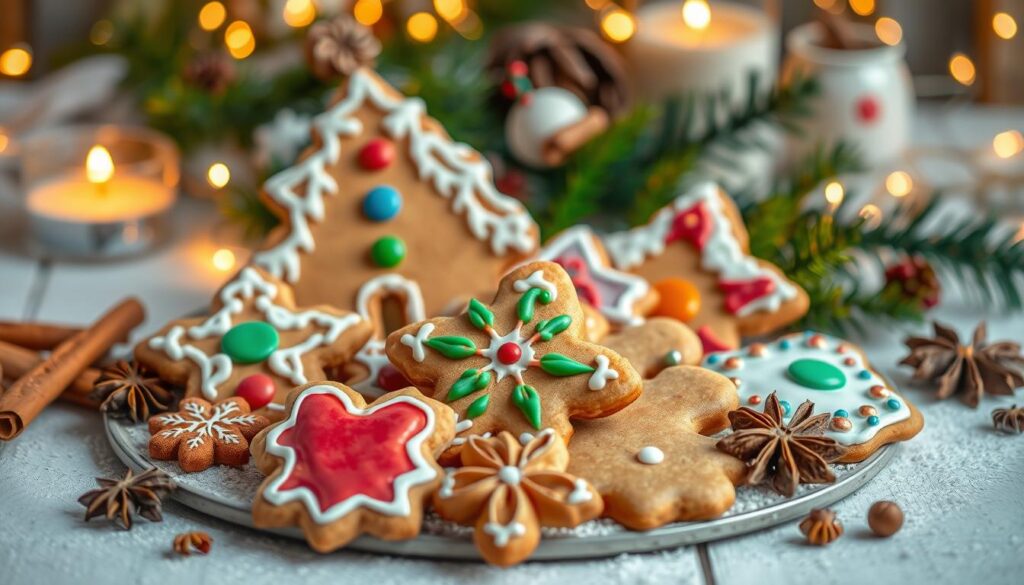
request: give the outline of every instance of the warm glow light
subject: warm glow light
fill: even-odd
[[[283,10],[283,18],[286,24],[294,28],[301,28],[309,25],[316,19],[316,8],[311,0],[287,0]]]
[[[955,53],[951,58],[949,62],[949,70],[953,78],[962,85],[969,86],[973,84],[975,80],[976,74],[975,66],[971,59],[965,55],[960,53]]]
[[[211,165],[208,170],[207,175],[208,184],[217,189],[221,189],[229,183],[231,176],[229,167],[223,163],[218,162]]]
[[[457,22],[451,23],[457,32],[466,39],[473,40],[479,39],[483,36],[484,30],[483,23],[477,14],[470,10],[466,10]]]
[[[998,133],[993,140],[993,149],[998,157],[1003,158],[1011,158],[1024,150],[1024,136],[1019,130],[1011,130]]]
[[[235,21],[228,25],[225,31],[224,39],[230,54],[236,59],[242,60],[252,54],[255,49],[255,38],[251,28],[245,21]]]
[[[220,27],[225,21],[227,14],[224,4],[218,1],[211,1],[204,5],[200,11],[198,17],[199,26],[204,30],[208,31],[212,31]]]
[[[1016,35],[1018,27],[1015,19],[1009,14],[1004,12],[1000,12],[993,15],[992,25],[996,35],[1003,39],[1010,40]]]
[[[9,144],[9,139],[7,135],[0,128],[0,153],[3,153],[7,148]]]
[[[883,216],[883,212],[877,205],[869,203],[863,206],[859,213],[860,217],[866,220],[868,224],[876,225],[881,222]]]
[[[102,146],[96,145],[91,148],[88,153],[86,159],[86,176],[88,181],[97,185],[106,183],[113,177],[114,171],[114,164],[111,156],[108,150]]]
[[[109,20],[104,19],[96,22],[90,30],[90,42],[97,46],[102,46],[107,44],[111,39],[113,37],[114,29],[113,23]]]
[[[585,4],[592,10],[598,10],[602,9],[607,6],[610,0],[585,0]]]
[[[419,12],[410,16],[406,24],[407,33],[412,39],[422,43],[426,43],[432,41],[436,36],[438,29],[438,23],[435,17],[428,13],[424,12]]]
[[[612,42],[621,43],[626,41],[632,37],[636,30],[636,23],[634,17],[629,13],[620,9],[614,9],[606,12],[601,18],[600,27],[604,35]]]
[[[381,0],[357,0],[353,7],[353,16],[359,23],[365,26],[371,26],[377,23],[383,17],[383,8]]]
[[[18,77],[23,75],[28,72],[32,64],[32,55],[28,47],[23,45],[10,48],[0,54],[0,74],[6,75],[12,77]]]
[[[815,5],[822,9],[828,10],[833,9],[837,2],[837,0],[814,0]]]
[[[211,260],[214,268],[222,272],[228,272],[235,266],[236,260],[236,256],[230,249],[224,248],[220,248],[213,253]]]
[[[861,16],[868,16],[875,12],[876,6],[875,0],[849,0],[849,4],[853,12]]]
[[[845,191],[841,183],[833,181],[827,184],[824,190],[825,199],[831,206],[837,206],[842,203],[845,196]]]
[[[903,33],[901,25],[894,19],[887,17],[882,17],[877,20],[875,24],[875,31],[878,38],[885,44],[893,46],[897,45],[901,42]]]
[[[903,171],[894,171],[887,176],[885,180],[885,186],[887,191],[894,197],[900,198],[909,194],[913,188],[913,181],[910,175]]]
[[[710,8],[706,0],[685,0],[682,9],[682,16],[685,24],[689,27],[698,30],[704,30],[709,26],[711,18],[711,13]]]
[[[450,22],[456,22],[463,16],[466,11],[466,5],[464,0],[433,0],[434,11],[442,18]]]

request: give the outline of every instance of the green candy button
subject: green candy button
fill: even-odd
[[[276,330],[269,324],[261,321],[254,321],[240,324],[235,326],[224,335],[221,340],[221,350],[230,357],[233,362],[243,364],[257,363],[267,359],[279,346],[279,336]]]
[[[371,250],[371,256],[373,261],[377,266],[385,268],[391,268],[396,266],[402,262],[406,254],[406,247],[403,240],[394,236],[386,236],[380,238],[373,243]]]
[[[795,382],[805,387],[820,390],[838,390],[845,386],[846,378],[843,372],[837,366],[815,359],[799,359],[791,363],[788,367],[788,374]]]

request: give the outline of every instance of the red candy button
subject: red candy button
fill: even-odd
[[[514,342],[508,342],[499,347],[497,354],[497,360],[503,364],[508,365],[517,363],[522,358],[522,350],[518,344]]]
[[[243,379],[236,388],[235,395],[244,399],[253,411],[269,404],[273,399],[276,392],[276,388],[273,380],[268,376],[264,374],[253,374]]]
[[[371,170],[379,170],[389,166],[395,161],[395,148],[392,142],[383,138],[376,138],[369,141],[361,150],[359,154],[359,163],[364,169]]]
[[[378,374],[376,385],[380,388],[388,392],[395,391],[411,386],[408,380],[391,364],[387,364],[381,368]]]

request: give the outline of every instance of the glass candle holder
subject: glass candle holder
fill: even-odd
[[[48,257],[84,260],[103,260],[138,254],[150,250],[165,239],[169,229],[169,215],[177,199],[180,155],[174,143],[166,136],[145,128],[104,125],[55,128],[35,133],[22,140],[20,163],[28,248],[36,254]]]

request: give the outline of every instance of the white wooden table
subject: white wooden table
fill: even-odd
[[[823,550],[805,545],[795,523],[738,538],[665,552],[574,563],[532,563],[501,572],[479,564],[422,561],[344,552],[320,557],[299,543],[233,527],[169,501],[163,523],[140,522],[128,533],[98,521],[83,524],[77,496],[93,486],[93,476],[118,476],[125,471],[107,444],[97,414],[62,404],[51,406],[24,434],[0,452],[0,583],[106,583],[111,582],[218,584],[240,582],[368,583],[459,582],[486,583],[672,583],[677,584],[818,583],[1024,583],[1024,438],[993,433],[988,413],[1012,401],[988,399],[976,412],[955,401],[936,403],[926,391],[910,390],[905,393],[920,406],[927,426],[916,440],[901,446],[894,462],[861,491],[834,506],[848,531],[842,539]],[[140,296],[147,306],[149,318],[137,334],[147,335],[168,320],[204,305],[223,277],[208,262],[214,247],[207,235],[216,218],[212,206],[188,200],[179,211],[181,234],[173,245],[151,256],[123,263],[91,266],[37,262],[0,249],[0,319],[20,318],[84,324],[127,293]],[[918,115],[917,140],[919,144],[986,144],[996,132],[1011,128],[1024,129],[1024,110],[948,110],[930,107]],[[988,318],[991,337],[1024,341],[1024,314],[990,314],[964,305],[949,292],[934,317],[954,324],[965,336],[979,319]],[[885,327],[860,340],[877,367],[903,386],[908,373],[895,364],[904,353],[900,339],[911,330]],[[897,501],[907,514],[904,529],[889,541],[871,537],[864,518],[870,505],[881,498]],[[176,558],[168,553],[173,535],[188,530],[207,530],[216,541],[210,557]],[[8,233],[1,220],[10,214],[0,207],[0,234]]]

